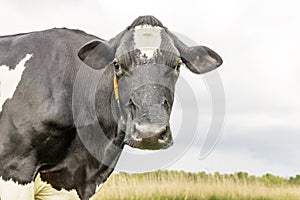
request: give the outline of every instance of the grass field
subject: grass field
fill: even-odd
[[[166,199],[179,200],[183,199],[218,200],[300,200],[300,175],[293,178],[286,179],[269,174],[259,177],[250,176],[246,173],[241,172],[234,174],[226,175],[222,175],[218,173],[213,174],[207,174],[202,172],[198,173],[191,173],[171,171],[161,171],[142,174],[134,174],[130,175],[125,173],[113,174],[96,195],[93,200],[120,200],[164,200]]]

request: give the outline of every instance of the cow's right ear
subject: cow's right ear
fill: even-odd
[[[79,50],[78,55],[81,60],[86,64],[94,69],[102,69],[106,67],[110,62],[112,62],[115,56],[115,53],[113,48],[108,45],[105,41],[95,40],[97,41],[93,41],[86,44]]]

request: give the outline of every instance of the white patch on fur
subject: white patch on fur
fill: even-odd
[[[161,43],[161,32],[162,28],[158,26],[153,26],[145,24],[145,25],[136,26],[135,29],[134,34],[134,38],[135,48],[141,50],[142,54],[143,57],[144,53],[146,55],[148,59],[152,57],[155,50],[159,48]]]
[[[74,189],[70,191],[67,191],[63,189],[59,190],[54,189],[51,185],[47,183],[42,181],[39,173],[37,177],[36,177],[35,181],[28,184],[22,185],[15,182],[11,180],[7,181],[4,181],[0,176],[0,199],[3,200],[32,200],[37,199],[58,200],[79,200],[77,193]]]
[[[5,181],[1,178],[0,179],[0,199],[3,200],[15,200],[19,199],[30,200],[34,200],[34,182],[24,185],[19,184],[11,180]]]
[[[76,190],[72,189],[73,190],[68,191],[64,189],[58,190],[54,189],[50,184],[45,182],[41,180],[40,175],[39,173],[35,180],[34,185],[34,195],[35,199],[60,200],[80,200],[78,195],[77,194]]]
[[[8,70],[10,69],[6,66],[0,66],[0,111],[2,110],[2,106],[6,99],[11,98],[12,98],[17,86],[19,83],[21,79],[23,72],[25,69],[25,64],[32,56],[32,54],[27,54],[16,66],[14,70]]]

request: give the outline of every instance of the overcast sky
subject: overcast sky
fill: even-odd
[[[176,140],[174,148],[180,148],[188,146],[189,150],[159,168],[175,169],[190,171],[200,171],[228,173],[239,171],[246,171],[252,174],[260,175],[268,172],[284,176],[300,174],[300,75],[300,24],[299,1],[285,0],[247,0],[243,1],[235,0],[215,0],[205,1],[201,0],[181,1],[167,0],[135,1],[65,0],[54,0],[50,1],[36,0],[0,0],[0,35],[41,30],[57,27],[64,27],[80,29],[108,40],[124,29],[137,17],[141,15],[153,15],[162,21],[169,29],[189,37],[198,44],[205,45],[219,53],[225,62],[217,71],[222,80],[226,97],[226,116],[221,139],[212,152],[206,158],[199,160],[199,154],[206,134],[211,122],[213,106],[208,86],[205,82],[205,76],[194,75],[186,69],[182,71],[182,80],[188,82],[196,97],[196,104],[181,101],[180,96],[189,95],[187,91],[179,88],[175,107],[172,116],[172,127],[176,136],[180,130],[186,134],[192,134],[188,122],[193,119],[181,118],[183,112],[193,112],[196,106],[199,111],[197,118],[199,122],[197,135],[190,147],[190,141]],[[133,172],[124,163],[131,162],[126,155],[131,154],[144,155],[153,152],[138,152],[127,147],[116,169]],[[151,161],[141,163],[146,169]],[[181,124],[187,126],[180,129]]]

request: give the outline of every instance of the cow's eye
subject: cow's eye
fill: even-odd
[[[113,63],[115,70],[115,74],[116,72],[117,77],[121,77],[124,73],[124,71],[121,66],[118,62],[114,61]]]
[[[180,62],[176,64],[175,69],[177,71],[179,71],[182,64],[181,62]]]
[[[113,64],[115,68],[115,70],[119,70],[120,68],[120,66],[118,62],[114,61]]]

